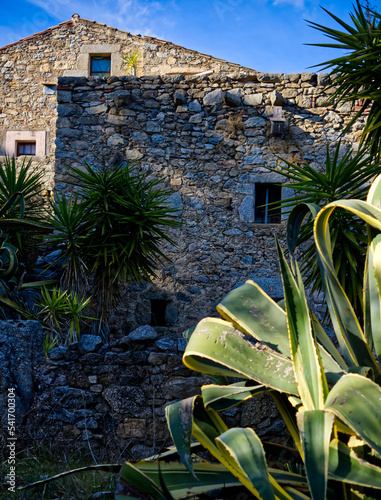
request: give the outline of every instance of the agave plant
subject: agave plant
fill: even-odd
[[[309,22],[310,26],[326,35],[333,43],[310,44],[315,46],[339,49],[346,51],[344,55],[317,65],[323,70],[331,69],[331,82],[330,87],[334,90],[329,99],[337,105],[348,102],[352,104],[361,103],[358,110],[345,128],[344,132],[348,130],[363,114],[366,109],[370,107],[362,135],[362,142],[369,147],[372,154],[379,157],[381,141],[381,120],[379,119],[381,110],[381,90],[379,84],[381,76],[380,59],[381,29],[381,18],[379,14],[368,8],[364,10],[359,0],[355,1],[354,13],[349,15],[353,24],[346,23],[327,10],[323,9],[344,31],[324,26],[313,22]]]
[[[181,460],[190,474],[196,473],[192,458],[192,437],[212,454],[215,459],[246,487],[255,498],[266,500],[312,498],[316,500],[328,498],[379,498],[381,487],[381,428],[379,418],[381,414],[381,218],[381,175],[372,185],[366,201],[351,199],[332,202],[320,210],[315,219],[314,233],[324,290],[339,348],[334,345],[318,321],[310,312],[299,268],[293,257],[289,267],[278,242],[277,246],[285,296],[284,308],[277,304],[252,280],[230,292],[216,308],[222,318],[205,318],[195,328],[188,332],[189,340],[183,360],[190,369],[220,378],[220,382],[203,386],[201,394],[167,406],[166,413],[170,431]],[[253,428],[228,428],[219,413],[265,391],[273,398],[293,439],[303,465],[303,473],[289,473],[268,467],[264,448]],[[338,278],[333,261],[329,222],[336,209],[344,209],[365,221],[368,227],[369,243],[364,275],[364,326],[361,326]],[[311,207],[306,203],[295,208],[291,215],[289,242],[293,241],[303,218]],[[136,474],[128,464],[121,469],[121,477],[130,482]],[[221,384],[221,376],[243,379],[239,382]],[[142,464],[138,464],[139,474],[149,475]]]

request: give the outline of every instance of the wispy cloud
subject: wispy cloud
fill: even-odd
[[[297,9],[304,9],[305,5],[305,1],[303,0],[275,0],[273,3],[274,6],[281,4],[288,4],[292,6]]]
[[[168,21],[168,14],[174,6],[175,2],[172,0],[158,1],[152,0],[26,0],[30,3],[41,9],[51,17],[62,21],[70,18],[72,14],[77,13],[82,17],[104,23],[111,26],[135,33],[139,33],[143,35],[159,36],[159,32],[164,24],[174,24],[174,19]]]

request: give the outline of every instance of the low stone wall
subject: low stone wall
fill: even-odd
[[[33,407],[26,416],[23,428],[24,437],[28,440],[42,440],[45,444],[49,443],[58,453],[60,449],[80,450],[86,454],[94,453],[97,458],[116,460],[122,458],[138,459],[160,451],[164,446],[172,444],[165,420],[165,406],[169,403],[200,393],[200,386],[209,380],[183,366],[181,358],[185,345],[185,340],[174,335],[160,336],[150,326],[144,326],[108,345],[102,344],[100,338],[92,335],[83,335],[79,343],[53,349],[49,359],[45,359],[37,368],[36,390]],[[224,419],[230,425],[253,426],[260,436],[270,436],[276,440],[284,440],[284,427],[280,421],[275,407],[270,398],[264,395],[244,406],[225,412]]]
[[[8,391],[10,390],[15,393],[15,410],[16,422],[19,427],[23,421],[23,417],[29,410],[34,399],[35,389],[36,383],[34,369],[42,359],[42,343],[43,333],[40,323],[36,321],[0,321],[0,427],[3,433],[7,426]]]

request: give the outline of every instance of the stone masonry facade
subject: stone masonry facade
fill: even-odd
[[[256,195],[263,184],[284,182],[284,177],[268,168],[282,169],[283,159],[299,163],[306,161],[320,170],[324,165],[327,145],[336,145],[339,135],[351,115],[345,106],[335,111],[326,107],[328,94],[324,92],[327,76],[310,73],[286,75],[256,73],[248,82],[222,75],[198,76],[177,75],[133,77],[112,77],[105,81],[85,78],[64,77],[59,79],[55,165],[55,190],[63,193],[70,189],[67,165],[81,166],[85,162],[95,165],[133,160],[147,178],[161,180],[160,186],[174,190],[167,203],[179,210],[178,217],[182,225],[171,233],[178,246],[166,246],[165,251],[172,262],[159,272],[159,277],[150,284],[131,287],[126,293],[124,304],[118,311],[116,325],[124,331],[150,322],[155,301],[159,301],[166,310],[162,325],[177,334],[198,322],[202,317],[213,314],[215,306],[228,291],[248,278],[255,279],[274,299],[282,296],[273,234],[283,234],[285,227],[284,221],[268,224],[255,222]],[[282,111],[282,133],[272,134],[274,108]],[[354,130],[342,140],[343,151],[356,144],[358,133]],[[293,192],[284,186],[281,197],[287,197]]]
[[[93,167],[131,161],[149,179],[160,179],[159,186],[172,189],[168,204],[177,209],[181,226],[170,233],[177,246],[167,245],[162,249],[171,260],[151,283],[127,287],[111,327],[112,345],[101,345],[100,340],[84,339],[81,344],[57,348],[49,360],[43,360],[35,374],[34,385],[39,387],[38,396],[29,415],[28,428],[34,437],[40,432],[63,442],[87,444],[88,440],[105,448],[111,435],[116,439],[115,446],[128,447],[133,457],[139,457],[169,442],[162,408],[169,402],[195,393],[204,380],[181,365],[182,332],[206,316],[215,314],[215,307],[228,291],[249,278],[255,280],[273,298],[283,297],[273,237],[285,233],[285,213],[276,224],[256,220],[256,208],[265,188],[285,182],[281,170],[285,160],[300,164],[307,162],[320,171],[324,166],[327,147],[335,147],[351,115],[349,105],[334,109],[327,104],[330,93],[328,75],[315,73],[281,74],[261,73],[160,40],[133,35],[74,15],[70,21],[0,49],[0,157],[15,151],[19,141],[35,141],[37,153],[32,162],[46,173],[44,195],[71,194],[68,164],[81,168],[85,161]],[[264,401],[249,414],[226,415],[242,425],[272,426],[278,433],[274,410]],[[89,76],[89,60],[93,54],[111,56],[111,76],[101,78]],[[135,51],[141,55],[136,76],[125,75],[121,55]],[[343,152],[350,147],[356,148],[362,127],[361,119],[341,140]],[[151,335],[130,336],[139,326],[152,324]],[[313,305],[315,312],[323,312],[320,298],[316,296]],[[293,191],[284,186],[280,195],[286,199]],[[134,445],[149,447],[132,450]]]
[[[134,161],[149,179],[161,179],[161,185],[174,190],[168,202],[178,209],[182,227],[172,234],[177,246],[164,249],[172,261],[152,284],[135,287],[126,291],[125,307],[120,308],[116,323],[117,329],[130,330],[142,324],[152,323],[153,307],[165,308],[165,314],[158,324],[177,333],[213,312],[216,304],[226,292],[247,278],[254,278],[274,299],[282,296],[275,254],[274,235],[284,232],[284,224],[255,223],[255,207],[261,185],[283,182],[283,177],[269,171],[267,167],[282,169],[282,159],[301,163],[307,161],[319,170],[324,164],[327,145],[334,145],[350,116],[350,108],[345,106],[334,110],[326,105],[329,94],[327,75],[310,73],[294,74],[270,74],[258,72],[160,40],[137,36],[73,15],[69,21],[0,49],[0,155],[15,153],[18,141],[37,141],[37,154],[32,161],[45,172],[45,196],[69,191],[67,165],[81,166],[85,161],[92,165]],[[89,77],[89,59],[93,53],[111,56],[111,77]],[[121,56],[136,50],[141,56],[137,76],[125,76]],[[355,145],[361,128],[361,123],[341,140],[343,149]],[[291,191],[283,187],[282,198],[287,197]]]

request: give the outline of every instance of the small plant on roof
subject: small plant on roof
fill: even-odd
[[[136,76],[136,71],[138,66],[138,62],[140,61],[142,56],[137,52],[139,51],[135,50],[129,54],[122,55],[122,59],[126,62],[127,66],[125,72],[129,72]]]

